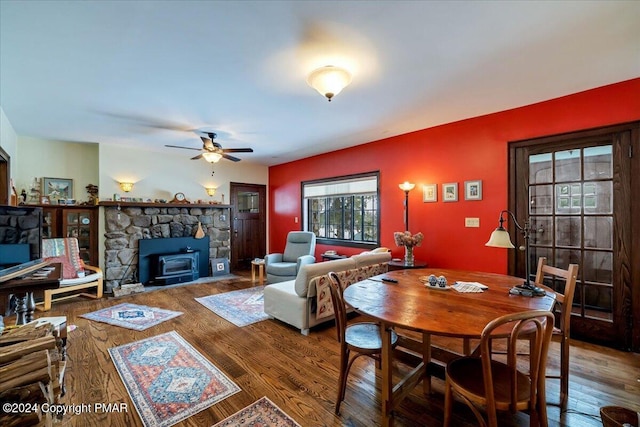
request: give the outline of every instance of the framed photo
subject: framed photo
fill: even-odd
[[[456,183],[443,183],[442,186],[443,201],[446,202],[453,202],[458,201],[458,184]]]
[[[49,198],[50,202],[57,200],[73,199],[73,180],[71,179],[44,177],[42,181],[42,188],[41,195]]]
[[[423,202],[437,202],[437,184],[425,184],[427,185],[423,185]]]
[[[474,180],[472,181],[465,181],[465,200],[482,200],[482,180]]]

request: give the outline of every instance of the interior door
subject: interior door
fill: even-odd
[[[631,215],[633,199],[638,199],[638,159],[632,155],[638,151],[639,128],[637,124],[613,127],[514,143],[510,145],[511,166],[510,193],[510,208],[518,218],[529,218],[531,223],[530,277],[534,277],[538,258],[545,255],[551,265],[565,268],[571,263],[579,263],[579,274],[572,311],[571,332],[572,336],[626,350],[640,351],[639,315],[640,275],[638,238],[633,239],[633,231],[640,231],[640,217]],[[518,253],[511,260],[512,271],[524,277],[524,254]]]
[[[231,269],[250,269],[250,261],[256,258],[263,258],[266,254],[266,185],[235,183],[231,182],[230,186],[232,210],[231,233]]]

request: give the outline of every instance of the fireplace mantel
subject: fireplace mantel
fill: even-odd
[[[194,208],[207,208],[220,209],[231,208],[231,205],[210,203],[205,204],[191,203],[167,203],[145,202],[133,202],[111,201],[100,201],[98,206],[111,207],[161,207]]]

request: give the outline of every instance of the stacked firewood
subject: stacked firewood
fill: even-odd
[[[63,393],[64,357],[64,346],[55,327],[49,323],[39,324],[32,323],[4,332],[0,337],[0,403],[2,407],[0,414],[0,426],[45,426],[53,423],[51,407],[58,404]]]

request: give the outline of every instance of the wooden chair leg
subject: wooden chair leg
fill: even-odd
[[[340,366],[340,374],[339,379],[337,399],[336,398],[335,414],[338,415],[339,413],[341,403],[344,399],[347,379],[347,372],[349,356],[349,352],[348,349],[344,349],[341,353]]]
[[[52,303],[52,295],[51,291],[45,290],[44,293],[44,300],[43,311],[48,311],[51,309]]]
[[[564,405],[567,400],[569,392],[569,338],[563,338],[561,342],[560,355],[560,390],[561,404]]]
[[[448,377],[445,381],[445,393],[444,416],[444,420],[443,427],[449,427],[451,423],[451,418],[453,403],[453,398],[452,389]]]

